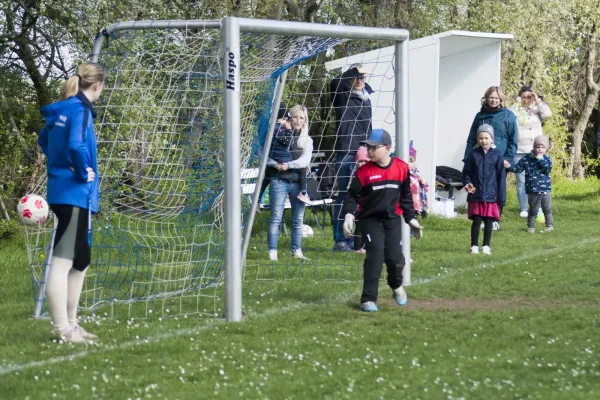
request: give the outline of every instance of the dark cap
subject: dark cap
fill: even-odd
[[[359,145],[376,146],[380,145],[391,146],[392,144],[392,140],[390,134],[386,130],[380,129],[375,129],[371,131],[371,132],[367,140],[361,141]]]

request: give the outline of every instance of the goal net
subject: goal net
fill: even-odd
[[[226,153],[226,126],[231,116],[223,102],[229,83],[224,68],[223,34],[218,21],[159,21],[116,24],[106,30],[97,55],[107,74],[104,92],[97,106],[96,132],[98,137],[101,212],[94,217],[92,263],[86,277],[80,307],[94,309],[104,305],[107,312],[136,317],[200,314],[219,316],[224,313],[226,241],[228,236],[226,190],[226,160],[235,157],[239,175],[240,224],[247,236],[238,248],[244,256],[244,286],[259,282],[302,281],[308,283],[318,281],[361,282],[364,255],[356,252],[334,252],[332,222],[339,193],[347,189],[339,186],[334,147],[337,139],[335,115],[331,102],[330,81],[356,63],[371,71],[367,81],[372,87],[373,128],[387,128],[394,137],[395,111],[395,51],[393,39],[350,40],[343,35],[311,36],[286,33],[286,22],[279,33],[261,33],[254,29],[240,32],[239,66],[240,70],[239,155]],[[290,251],[291,210],[285,212],[279,240],[279,260],[269,261],[266,238],[269,222],[269,190],[258,200],[265,148],[270,142],[280,102],[288,108],[300,103],[309,109],[310,136],[315,144],[308,172],[313,205],[305,208],[302,248],[308,260],[292,259]],[[44,285],[51,231],[50,222],[45,228],[27,230],[27,245],[35,290]],[[41,178],[36,191],[45,195],[45,177]],[[35,301],[44,301],[38,289]]]

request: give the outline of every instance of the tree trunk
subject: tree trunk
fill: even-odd
[[[586,94],[579,118],[576,123],[572,134],[572,153],[567,170],[567,177],[572,178],[579,179],[584,177],[584,170],[581,159],[583,138],[587,125],[595,104],[598,100],[600,92],[600,75],[597,80],[594,79],[597,48],[597,41],[598,27],[596,26],[591,35],[587,52],[586,69]]]
[[[5,205],[1,196],[0,197],[0,212],[2,216],[5,220],[10,220],[10,217],[8,213]]]
[[[598,100],[599,95],[599,91],[592,88],[589,88],[586,94],[584,104],[582,108],[581,113],[572,133],[572,153],[571,162],[567,171],[567,176],[570,178],[579,179],[584,178],[584,170],[581,157],[582,153],[582,144],[587,125],[595,104]]]

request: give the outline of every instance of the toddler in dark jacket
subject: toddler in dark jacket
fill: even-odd
[[[540,206],[544,214],[546,226],[541,232],[550,232],[554,230],[553,225],[553,219],[551,207],[551,184],[550,173],[552,169],[552,160],[546,153],[549,148],[549,138],[543,135],[539,135],[534,140],[534,147],[532,152],[521,158],[516,165],[512,165],[506,161],[504,163],[505,167],[510,171],[517,173],[525,172],[525,187],[528,198],[529,207],[528,216],[528,233],[535,233],[535,227],[536,219]]]

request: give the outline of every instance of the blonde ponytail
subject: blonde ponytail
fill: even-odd
[[[66,99],[75,95],[79,90],[79,79],[77,75],[70,77],[65,83],[62,88],[61,93],[62,99]]]
[[[77,94],[80,90],[84,90],[96,83],[104,82],[105,74],[102,68],[99,64],[91,63],[89,64],[82,64],[78,66],[76,74],[68,79],[63,86],[61,93],[63,99],[67,99]]]

